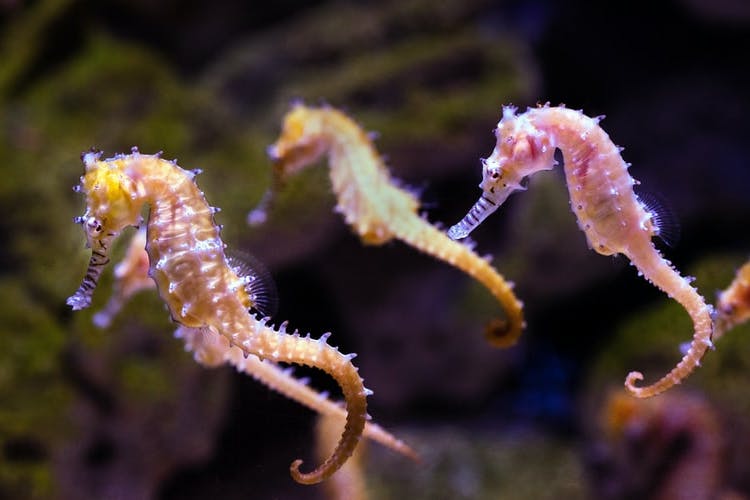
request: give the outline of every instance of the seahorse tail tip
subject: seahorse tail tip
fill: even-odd
[[[290,474],[295,481],[301,484],[310,485],[319,483],[332,475],[335,471],[330,468],[326,468],[325,464],[314,470],[308,473],[302,473],[299,469],[304,460],[296,459],[290,465]]]
[[[490,344],[494,347],[503,348],[508,348],[514,346],[518,341],[525,325],[524,320],[516,321],[498,318],[494,318],[487,323],[484,331],[485,337]]]
[[[643,387],[637,387],[636,383],[645,379],[642,373],[637,371],[633,371],[628,374],[624,384],[627,391],[633,396],[639,398],[649,398],[667,390],[673,383],[665,387],[658,383]]]
[[[636,371],[634,371],[629,373],[626,377],[624,384],[627,390],[633,395],[638,396],[643,389],[638,387],[636,387],[636,383],[644,379],[643,373]]]

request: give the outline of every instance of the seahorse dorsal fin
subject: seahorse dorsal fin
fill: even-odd
[[[274,281],[270,272],[262,262],[250,253],[236,250],[226,250],[227,262],[237,275],[243,279],[245,290],[250,299],[251,303],[247,304],[248,308],[255,311],[261,316],[274,316],[278,309],[278,292]]]
[[[643,206],[651,215],[653,224],[656,230],[656,235],[669,247],[674,248],[679,243],[680,237],[680,226],[678,218],[670,203],[660,194],[650,191],[639,190],[637,196],[640,202]]]

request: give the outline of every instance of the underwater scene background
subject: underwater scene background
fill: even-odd
[[[482,329],[500,308],[489,293],[465,274],[396,240],[383,246],[364,245],[337,213],[325,164],[290,179],[263,226],[249,227],[245,219],[269,185],[272,166],[266,154],[293,99],[340,107],[366,129],[378,133],[377,145],[393,175],[418,194],[427,218],[446,227],[460,219],[479,195],[480,159],[491,152],[502,105],[566,104],[591,116],[607,115],[601,125],[620,147],[643,196],[656,199],[679,220],[680,240],[659,248],[711,303],[750,254],[749,69],[743,49],[750,41],[750,7],[742,0],[641,2],[444,0],[216,2],[39,0],[0,0],[0,465],[0,498],[140,499],[247,498],[330,499],[326,486],[302,486],[289,479],[288,464],[295,456],[313,464],[315,414],[228,367],[206,369],[172,336],[175,326],[154,290],[135,295],[106,330],[95,327],[91,319],[111,295],[112,270],[105,272],[90,311],[73,313],[64,301],[79,285],[89,256],[74,217],[82,214],[83,198],[71,190],[83,172],[79,154],[95,146],[109,156],[133,147],[177,159],[183,168],[204,170],[197,183],[214,206],[227,245],[252,254],[269,268],[278,289],[278,317],[315,336],[331,330],[330,342],[358,355],[354,362],[371,390],[368,413],[422,456],[419,464],[368,442],[362,460],[367,498],[482,499],[594,498],[607,499],[750,498],[750,343],[747,324],[728,332],[684,384],[650,400],[635,400],[622,391],[624,376],[641,369],[649,382],[669,371],[680,357],[680,344],[692,338],[691,321],[682,308],[641,278],[624,257],[603,257],[589,250],[572,214],[561,168],[533,177],[527,192],[513,197],[472,235],[480,254],[488,254],[523,302],[527,327],[515,347],[500,350],[487,344]],[[335,382],[314,370],[294,370],[337,398]],[[112,254],[120,261],[128,243],[124,237]]]

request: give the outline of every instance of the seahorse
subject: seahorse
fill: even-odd
[[[346,426],[336,449],[325,462],[309,473],[300,472],[301,459],[289,465],[292,478],[303,484],[313,484],[324,480],[336,471],[351,454],[362,434],[366,419],[366,397],[372,392],[365,388],[356,368],[352,363],[353,354],[343,354],[327,343],[329,332],[316,339],[286,333],[284,323],[277,329],[268,324],[268,319],[251,315],[248,310],[249,300],[244,281],[228,263],[223,242],[213,216],[216,210],[209,205],[193,179],[198,172],[182,170],[176,162],[162,159],[160,154],[146,155],[133,148],[132,153],[102,160],[101,153],[93,150],[82,155],[85,171],[78,189],[86,195],[86,213],[74,220],[83,226],[92,255],[82,284],[66,302],[75,310],[88,307],[104,266],[108,263],[111,244],[124,228],[142,224],[141,211],[146,204],[150,208],[147,226],[147,249],[150,265],[149,273],[175,322],[186,328],[207,328],[224,336],[230,346],[238,348],[246,356],[305,365],[321,369],[333,377],[341,387],[346,403]]]
[[[376,150],[369,135],[347,115],[332,107],[309,107],[297,102],[285,116],[280,138],[267,150],[274,164],[272,186],[265,194],[258,207],[248,214],[248,223],[253,224],[264,222],[275,192],[281,188],[287,178],[314,163],[325,154],[329,156],[330,176],[338,201],[336,209],[366,244],[381,245],[395,238],[423,252],[462,270],[483,284],[503,306],[507,320],[492,320],[485,331],[488,341],[499,347],[511,346],[517,341],[524,327],[522,304],[513,293],[512,286],[483,258],[479,256],[468,246],[453,241],[418,214],[420,203],[414,194],[397,186]]]
[[[529,176],[539,171],[552,169],[556,164],[554,153],[558,147],[563,153],[566,180],[572,207],[581,230],[585,233],[590,248],[602,255],[624,254],[645,278],[683,306],[694,322],[694,335],[689,348],[679,363],[665,376],[650,386],[636,387],[635,382],[644,378],[640,372],[629,372],[625,382],[626,388],[636,397],[647,397],[663,392],[689,375],[698,365],[707,348],[712,347],[712,311],[703,298],[658,251],[651,240],[659,233],[656,217],[636,195],[632,187],[638,183],[628,174],[628,166],[621,157],[621,151],[598,124],[602,117],[591,118],[578,111],[546,104],[517,115],[514,107],[506,106],[495,131],[497,142],[492,154],[482,161],[482,195],[461,221],[448,230],[450,238],[459,239],[465,237],[504,202],[511,193],[526,189],[524,183]]]
[[[715,323],[714,341],[721,336],[727,331],[740,324],[750,320],[750,261],[747,261],[737,272],[735,277],[729,286],[718,294]]]
[[[316,392],[302,379],[295,378],[291,372],[291,368],[283,369],[269,360],[261,360],[254,356],[245,357],[239,348],[230,346],[226,338],[209,328],[191,328],[179,326],[173,335],[184,341],[186,350],[191,351],[196,361],[207,367],[214,367],[229,363],[239,371],[248,375],[269,388],[317,412],[329,422],[344,422],[347,414],[342,407],[328,398],[326,394]],[[133,295],[141,291],[155,288],[156,284],[148,274],[149,262],[146,250],[146,227],[142,227],[133,236],[122,261],[115,267],[113,293],[104,309],[93,316],[94,323],[101,328],[106,328],[115,316]],[[249,292],[252,309],[263,315],[271,315],[271,309],[275,302],[275,286],[269,273],[264,268],[260,270],[258,261],[239,263],[235,257],[234,269],[249,282],[245,289]],[[373,422],[367,421],[362,435],[414,460],[419,461],[417,453],[409,446]]]

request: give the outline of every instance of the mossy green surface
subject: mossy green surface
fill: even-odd
[[[11,498],[49,498],[53,490],[53,450],[70,429],[65,416],[65,410],[73,396],[65,381],[59,362],[62,348],[67,340],[65,331],[42,305],[35,301],[16,279],[4,278],[0,280],[0,303],[4,305],[0,327],[0,433],[0,496]]]

